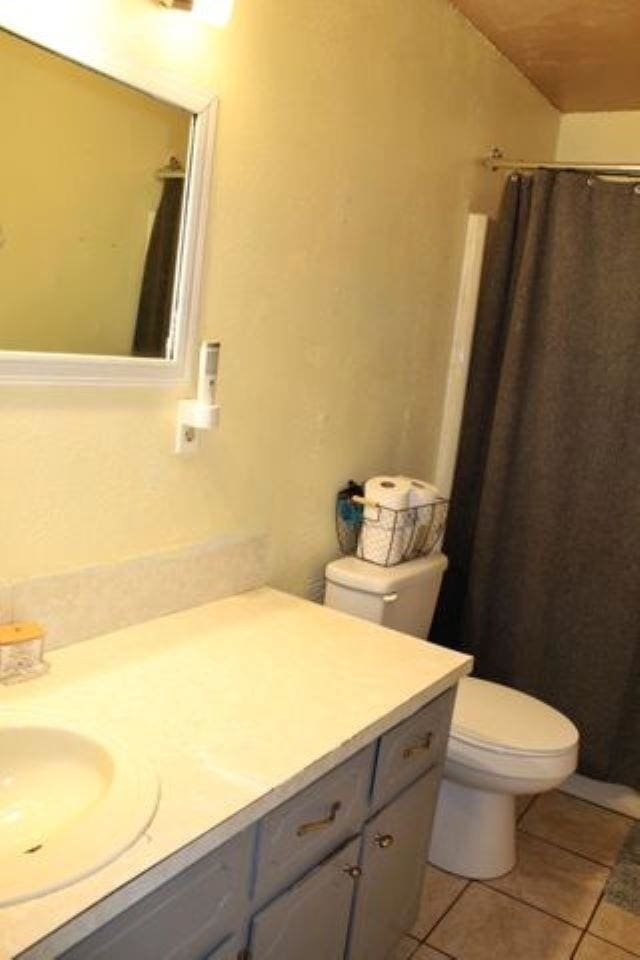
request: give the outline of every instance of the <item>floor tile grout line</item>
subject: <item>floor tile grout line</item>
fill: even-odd
[[[561,793],[564,797],[569,797],[575,800],[604,812],[609,813],[626,820],[630,820],[632,823],[636,822],[640,822],[640,818],[635,817],[632,815],[613,808],[602,803],[598,803],[592,800],[588,800],[582,797],[558,789],[556,792]]]
[[[541,842],[548,846],[553,847],[578,858],[582,859],[591,864],[605,869],[611,872],[616,864],[609,864],[605,863],[576,850],[561,845],[555,841],[531,832],[521,827],[517,827],[517,833],[521,833],[528,837]]]
[[[533,796],[523,810],[517,815],[516,820],[516,826],[519,826],[520,822],[524,817],[532,808],[539,796]]]
[[[581,944],[584,940],[589,930],[590,925],[594,918],[599,906],[603,900],[605,891],[604,886],[589,917],[575,948],[571,955],[571,960],[574,960]]]
[[[473,881],[462,878],[460,879],[465,879],[464,885],[454,898],[446,909],[431,927],[420,941],[419,941],[421,945],[428,945],[427,941],[441,922],[446,917],[463,895],[468,888],[472,885]]]
[[[563,917],[560,917],[541,907],[533,904],[505,891],[494,888],[484,881],[477,881],[483,888],[487,889],[496,894],[502,895],[510,900],[536,911],[552,919],[570,926],[574,929],[583,932],[586,928],[580,926],[574,922],[570,921]]]
[[[635,958],[640,956],[640,955],[627,945],[623,945],[608,939],[599,933],[595,933],[587,928],[584,934],[588,934],[592,937],[608,945],[623,951]]]
[[[423,942],[416,939],[409,934],[403,934],[403,937],[413,940],[414,946],[412,952],[408,955],[407,960],[412,960],[418,956],[418,952],[425,946],[429,946],[429,949],[441,954],[446,960],[455,960],[457,959],[449,954],[428,945]]]
[[[590,937],[594,937],[594,939],[603,941],[601,942],[606,944],[610,947],[617,947],[619,950],[623,950],[631,954],[632,957],[640,957],[640,953],[635,953],[635,946],[633,949],[628,946],[624,946],[620,943],[617,943],[613,940],[609,940],[600,933],[595,933],[587,927],[584,933],[588,933]]]
[[[424,947],[426,947],[430,950],[441,956],[447,960],[456,960],[456,957],[449,953],[441,949],[425,943],[420,943],[418,947],[418,951]]]
[[[534,833],[519,825],[517,830],[528,836],[541,841],[547,844],[563,851],[574,855],[588,861],[593,864],[608,869],[610,872],[616,864],[608,864],[570,848],[562,845],[554,841]]]
[[[611,873],[611,868],[606,868],[603,864],[597,863],[563,848],[559,847],[555,844],[540,838],[527,834],[535,839],[539,839],[548,846],[567,852],[578,858],[590,864],[607,870],[608,875],[603,883],[595,903],[588,917],[584,927],[580,927],[576,922],[568,920],[555,914],[548,910],[521,897],[503,890],[497,887],[492,886],[491,881],[480,881],[483,885],[496,892],[503,893],[507,896],[527,906],[530,906],[551,917],[561,921],[581,930],[586,931],[593,918],[598,907],[604,897],[608,880]]]
[[[433,947],[422,942],[416,941],[416,949],[409,956],[408,960],[413,960],[417,957],[420,960],[418,956],[419,951],[424,947],[428,946],[430,950],[441,956],[447,960],[457,960],[454,956],[437,948]]]
[[[575,960],[576,957],[582,943],[583,943],[587,933],[586,929],[581,932],[575,947],[571,953],[569,960]]]

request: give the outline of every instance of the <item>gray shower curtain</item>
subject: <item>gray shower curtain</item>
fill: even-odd
[[[451,559],[431,635],[438,642],[468,650],[476,657],[476,674],[514,686],[559,708],[577,724],[582,738],[580,770],[587,775],[640,788],[640,191],[632,183],[608,181],[578,173],[541,171],[532,176],[512,175],[507,182],[500,215],[492,236],[482,289],[449,523],[444,549]]]

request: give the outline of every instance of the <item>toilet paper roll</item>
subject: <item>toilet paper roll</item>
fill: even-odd
[[[397,512],[408,510],[411,485],[410,480],[405,478],[383,476],[372,478],[365,483],[365,499],[379,506],[365,505],[363,522],[358,547],[358,555],[363,559],[382,565],[395,565],[403,559],[407,544],[407,514]]]
[[[410,507],[420,507],[433,502],[439,499],[440,495],[436,487],[428,482],[413,478],[401,478],[408,479],[410,484],[409,503]]]
[[[412,519],[412,534],[407,548],[409,555],[414,557],[422,555],[426,550],[430,531],[433,525],[434,517],[434,509],[433,504],[441,498],[436,487],[428,482],[413,478],[408,478],[410,485],[409,506],[415,510]]]

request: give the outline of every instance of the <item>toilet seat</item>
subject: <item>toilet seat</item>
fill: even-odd
[[[453,718],[447,756],[448,762],[503,778],[531,778],[568,776],[575,768],[579,734],[573,723],[553,708],[519,691],[476,678],[465,678],[460,683]]]

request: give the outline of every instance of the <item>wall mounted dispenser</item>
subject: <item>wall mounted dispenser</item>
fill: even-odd
[[[212,429],[218,426],[219,420],[220,408],[215,402],[220,351],[221,347],[219,342],[203,341],[199,350],[198,367],[197,395],[195,399],[182,400],[179,405],[175,452],[182,453],[198,449],[198,431]]]

